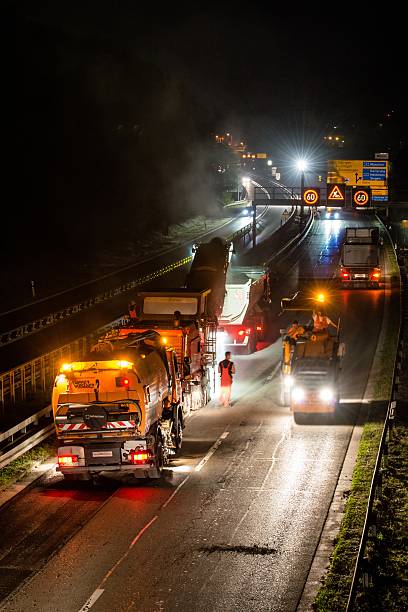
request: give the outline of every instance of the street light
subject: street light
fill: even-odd
[[[300,188],[301,194],[300,192],[301,202],[300,212],[301,222],[303,219],[304,211],[303,202],[303,198],[302,196],[304,188],[305,180],[305,172],[307,168],[307,161],[304,159],[298,159],[296,163],[297,168],[300,172],[300,177],[301,181]]]

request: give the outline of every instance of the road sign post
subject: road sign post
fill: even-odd
[[[303,222],[304,210],[304,201],[303,197],[304,189],[304,181],[305,179],[304,172],[302,169],[301,174],[301,198],[300,217],[300,221]]]
[[[252,203],[253,216],[252,227],[252,245],[254,249],[256,245],[256,203],[254,200]]]

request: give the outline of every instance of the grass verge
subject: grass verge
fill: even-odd
[[[45,441],[13,461],[7,466],[1,469],[0,470],[0,489],[4,489],[27,475],[37,464],[42,462],[55,455],[56,451],[56,441],[50,440]]]
[[[354,609],[359,612],[370,612],[380,610],[384,612],[399,612],[403,610],[408,610],[408,420],[405,416],[405,422],[398,421],[389,444],[388,462],[383,472],[383,489],[381,497],[375,502],[374,509],[377,518],[376,525],[377,529],[376,536],[371,539],[367,548],[367,556],[371,568],[372,578],[367,589],[360,591],[357,595]]]
[[[331,558],[330,566],[314,603],[314,609],[319,612],[331,612],[344,610],[346,605],[364,521],[371,480],[382,432],[385,412],[384,404],[371,406],[362,435],[350,490],[341,526]]]

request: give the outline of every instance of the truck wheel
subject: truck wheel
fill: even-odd
[[[176,432],[174,438],[174,442],[176,450],[176,452],[179,452],[182,446],[183,436],[183,428],[182,423],[181,416],[179,415],[176,426]]]
[[[157,436],[155,446],[155,467],[157,471],[157,476],[159,479],[162,475],[164,466],[164,454],[163,445],[160,433],[158,433]]]
[[[293,414],[295,423],[300,425],[309,423],[308,422],[308,415],[304,413],[300,412],[294,412]]]

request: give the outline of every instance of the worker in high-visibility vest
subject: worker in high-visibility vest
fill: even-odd
[[[290,361],[290,357],[291,347],[295,345],[299,337],[305,333],[305,328],[299,324],[297,320],[294,320],[291,325],[288,329],[285,336],[283,344],[284,356],[284,363],[289,365]]]
[[[233,379],[233,375],[235,374],[235,368],[234,364],[231,360],[231,352],[227,351],[225,354],[225,359],[219,363],[218,367],[218,371],[220,375],[220,381],[221,385],[219,402],[226,407],[231,405],[231,395]]]
[[[337,331],[338,326],[328,317],[320,311],[314,312],[313,313],[313,331],[317,332],[320,331],[326,331],[331,324]]]
[[[297,339],[305,333],[305,328],[299,324],[297,320],[292,321],[292,325],[288,328],[287,333],[288,337],[296,342]]]

